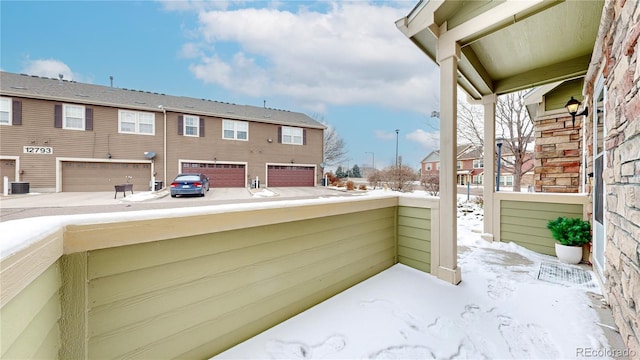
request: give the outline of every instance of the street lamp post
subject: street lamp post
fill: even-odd
[[[367,154],[371,154],[372,156],[372,167],[375,171],[375,159],[374,152],[364,152]]]
[[[399,129],[397,129],[395,130],[396,134],[396,147],[395,160],[395,164],[396,170],[398,167],[398,141]]]
[[[500,181],[501,161],[501,150],[503,143],[504,138],[499,137],[501,138],[496,139],[496,142],[498,149],[497,172],[496,187],[496,191],[500,191]]]

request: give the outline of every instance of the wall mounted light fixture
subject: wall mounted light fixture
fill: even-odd
[[[575,117],[578,116],[587,116],[588,114],[588,109],[587,105],[582,112],[578,113],[577,112],[581,102],[571,97],[571,99],[566,103],[565,107],[569,113],[572,117],[572,126],[575,127]]]

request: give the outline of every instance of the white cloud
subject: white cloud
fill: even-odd
[[[397,135],[395,132],[390,132],[382,130],[375,130],[374,133],[375,138],[382,140],[395,140]]]
[[[406,135],[406,138],[411,141],[416,142],[424,148],[429,148],[433,149],[438,148],[440,143],[439,132],[427,132],[421,129],[417,129],[412,132]]]
[[[73,72],[69,66],[63,62],[55,59],[38,59],[34,60],[28,59],[22,68],[21,73],[51,78],[58,78],[61,74],[64,80],[72,80],[80,82],[90,82],[89,80],[84,78],[80,75]]]
[[[200,5],[194,7],[198,12],[200,38],[185,45],[182,52],[185,57],[195,59],[190,68],[196,77],[207,83],[217,84],[231,91],[253,96],[286,97],[312,109],[321,109],[329,105],[375,104],[430,113],[435,106],[428,102],[429,94],[437,89],[437,68],[395,27],[395,21],[408,13],[413,3],[405,2],[402,8],[362,2],[319,3],[327,8],[324,13],[310,7],[313,3],[274,3],[262,8],[246,8],[226,11],[206,9]],[[285,7],[299,6],[294,10],[278,9]],[[233,49],[230,55],[227,49]]]

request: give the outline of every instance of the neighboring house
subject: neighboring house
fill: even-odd
[[[456,181],[457,185],[466,185],[469,183],[473,185],[484,185],[484,156],[482,148],[468,144],[458,146],[456,165],[457,174]],[[514,179],[511,165],[514,160],[513,156],[509,152],[501,154],[502,161],[500,180],[501,186],[512,186]],[[434,150],[421,161],[422,170],[422,174],[435,176],[439,174],[440,167],[439,150]],[[533,175],[530,170],[521,177],[521,185],[525,188],[530,188],[533,184]],[[523,165],[524,169],[533,169],[533,157],[531,156]]]
[[[440,150],[434,150],[426,156],[421,162],[421,174],[428,175],[438,175],[440,168]],[[468,144],[464,144],[457,147],[457,154],[459,155],[472,146]]]
[[[468,145],[463,151],[458,153],[456,166],[457,172],[457,185],[478,184],[482,184],[483,172],[484,165],[482,151],[480,147]]]
[[[424,176],[438,175],[439,173],[440,162],[439,157],[439,150],[434,150],[426,156],[421,162],[421,174]]]
[[[572,97],[583,101],[578,113],[587,108],[589,113],[577,118],[574,126],[572,117],[555,115],[548,119],[538,119],[536,138],[536,189],[578,191],[578,194],[509,194],[494,192],[494,179],[485,176],[484,198],[485,210],[483,238],[495,241],[513,241],[538,251],[544,248],[533,233],[545,234],[544,224],[561,203],[575,200],[575,214],[591,221],[593,232],[591,259],[620,332],[630,354],[640,354],[640,255],[640,218],[638,210],[640,167],[640,64],[638,60],[640,52],[640,2],[620,0],[545,2],[508,1],[504,2],[420,1],[409,14],[396,22],[397,28],[440,68],[440,92],[441,144],[448,144],[440,149],[441,182],[452,182],[455,175],[456,126],[458,89],[462,89],[472,101],[482,105],[484,110],[485,172],[494,173],[494,157],[496,100],[499,95],[560,82],[567,87],[545,98],[553,103],[543,111],[560,110]],[[457,222],[455,217],[456,189],[440,187],[440,225],[441,232],[439,259],[439,278],[455,284],[461,279],[456,256]],[[541,220],[538,225],[531,221],[523,222],[516,228],[508,226],[507,219],[535,212]],[[584,83],[573,90],[570,82],[584,77]],[[556,126],[558,133],[548,137],[546,131]],[[535,204],[546,210],[536,212],[531,207]],[[560,100],[560,94],[565,91],[570,96]]]
[[[210,177],[212,187],[246,187],[257,178],[262,186],[315,186],[320,179],[323,154],[323,133],[325,126],[301,113],[147,92],[2,72],[0,76],[0,175],[8,177],[10,182],[28,182],[32,190],[44,192],[77,191],[113,191],[113,185],[130,181],[136,190],[148,190],[153,182],[162,182],[166,186],[179,172],[202,172]]]

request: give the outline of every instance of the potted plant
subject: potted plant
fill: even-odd
[[[557,217],[557,219],[548,221],[547,227],[551,232],[552,236],[556,241],[555,247],[557,256],[562,263],[576,264],[580,262],[582,258],[583,245],[589,243],[591,239],[591,226],[589,222],[578,218]]]

